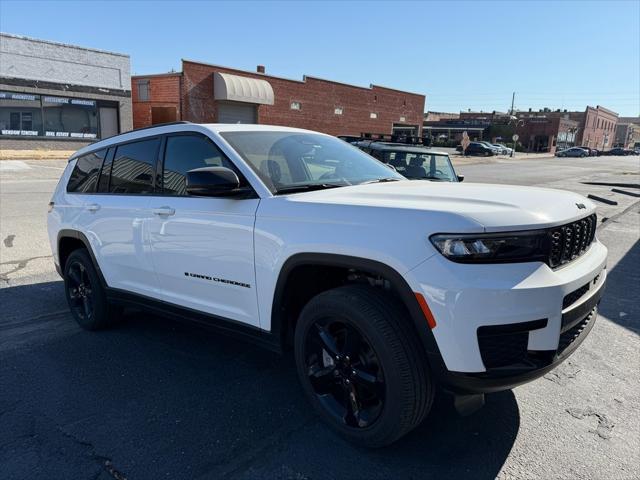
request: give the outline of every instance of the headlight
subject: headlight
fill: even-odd
[[[546,232],[536,231],[532,232],[519,232],[504,234],[437,234],[430,237],[431,242],[441,254],[451,261],[462,263],[494,263],[547,261],[549,248],[548,236]]]

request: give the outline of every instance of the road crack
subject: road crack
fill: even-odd
[[[15,268],[5,273],[0,273],[0,280],[6,282],[8,285],[10,278],[9,280],[9,276],[25,268],[29,262],[39,259],[50,258],[53,256],[51,255],[44,256],[39,256],[31,257],[26,259],[4,262],[0,263],[0,266],[11,265],[15,265]],[[6,244],[6,238],[5,241]]]
[[[574,418],[581,420],[587,417],[595,417],[597,420],[597,425],[596,430],[592,429],[588,431],[597,435],[601,438],[607,440],[611,438],[614,424],[607,416],[598,412],[591,408],[582,409],[576,408],[569,408],[565,410]]]
[[[61,427],[57,427],[58,431],[63,435],[75,443],[89,449],[88,455],[100,465],[102,466],[107,473],[116,480],[126,480],[127,478],[123,473],[117,470],[114,466],[111,458],[97,453],[94,445],[90,442],[79,438],[75,435],[66,431]],[[96,479],[100,477],[100,471],[93,477]]]

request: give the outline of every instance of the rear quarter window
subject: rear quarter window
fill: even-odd
[[[102,164],[106,153],[106,148],[77,158],[76,164],[71,174],[67,187],[67,193],[95,193]]]

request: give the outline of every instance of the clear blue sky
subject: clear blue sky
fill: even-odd
[[[258,63],[266,65],[267,73],[299,79],[305,74],[366,86],[373,83],[427,94],[427,110],[445,111],[509,109],[512,91],[516,91],[516,107],[584,109],[586,104],[606,106],[628,117],[640,114],[640,1],[544,2],[339,2],[213,2],[141,1],[85,2],[65,1],[37,2],[0,0],[0,31],[126,53],[131,55],[132,71],[137,74],[158,73],[180,68],[182,58],[253,70]]]

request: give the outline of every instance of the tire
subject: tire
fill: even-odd
[[[585,155],[584,153],[580,155],[582,159],[583,158],[586,157],[586,153]]]
[[[81,327],[87,330],[97,330],[105,328],[113,324],[122,315],[122,307],[113,305],[108,302],[105,292],[92,260],[87,250],[83,248],[74,251],[70,254],[65,264],[64,275],[65,295],[73,317]]]
[[[294,348],[297,371],[305,393],[321,417],[336,431],[351,441],[362,446],[377,448],[392,443],[420,424],[430,410],[434,395],[434,385],[422,347],[412,326],[408,323],[406,311],[396,298],[372,287],[361,285],[348,285],[317,294],[303,309],[295,329]],[[325,340],[328,336],[333,342]]]

